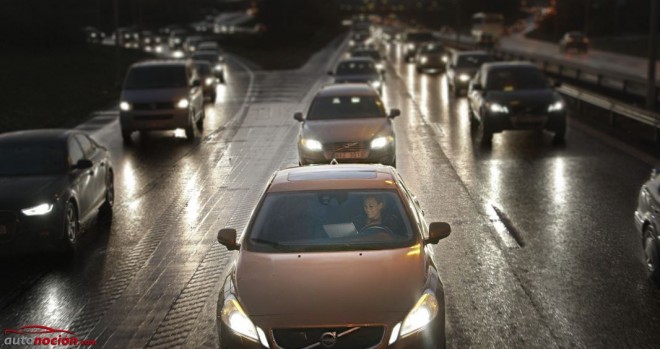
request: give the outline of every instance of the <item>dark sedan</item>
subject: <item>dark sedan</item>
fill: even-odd
[[[235,229],[222,229],[218,234],[218,241],[230,250],[237,250],[223,280],[218,299],[216,320],[221,348],[399,348],[445,348],[445,301],[443,284],[431,253],[431,246],[450,235],[450,225],[443,222],[425,223],[423,210],[394,168],[380,165],[324,165],[283,170],[275,173],[240,240]]]
[[[448,85],[457,97],[462,95],[464,90],[467,90],[470,81],[474,76],[482,64],[496,61],[495,57],[488,53],[483,51],[466,51],[464,52],[456,52],[452,55],[448,64],[447,65],[447,73],[446,71]]]
[[[642,243],[642,247],[644,254],[644,263],[647,268],[650,277],[656,281],[660,281],[660,175],[658,169],[654,169],[650,178],[647,182],[643,184],[638,197],[638,207],[634,214],[636,227],[640,234]]]
[[[507,130],[548,130],[554,132],[554,141],[559,143],[564,141],[566,129],[566,110],[565,103],[557,91],[549,85],[543,73],[535,65],[525,62],[499,62],[483,64],[470,84],[468,92],[470,121],[473,126],[478,127],[477,137],[482,144],[486,145],[490,144],[493,134]]]
[[[301,125],[298,142],[299,161],[301,165],[325,163],[330,163],[333,159],[338,162],[380,163],[396,166],[395,136],[391,119],[401,114],[398,109],[391,109],[389,116],[385,110],[384,105],[378,94],[366,84],[338,84],[326,86],[318,92],[312,101],[305,119],[302,113],[296,113],[294,117]]]
[[[369,84],[381,94],[384,82],[383,76],[376,66],[376,62],[372,58],[362,57],[354,57],[356,58],[344,59],[338,63],[334,72],[330,71],[329,75],[334,75],[335,79],[334,83],[365,83]]]
[[[415,65],[417,73],[421,73],[426,71],[431,72],[444,72],[447,60],[448,60],[448,54],[442,45],[438,43],[426,43],[418,46],[414,59]]]
[[[24,247],[31,250],[40,247],[71,251],[78,241],[82,225],[96,216],[97,210],[110,215],[114,201],[114,188],[113,169],[108,151],[87,135],[73,130],[33,130],[0,134],[0,249],[11,250],[17,247]]]

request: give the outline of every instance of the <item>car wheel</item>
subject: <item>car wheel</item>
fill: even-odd
[[[202,112],[200,118],[196,121],[196,125],[198,129],[202,130],[203,128],[203,124],[205,117],[205,111],[203,107],[202,108]]]
[[[121,131],[121,135],[124,143],[128,144],[132,143],[132,137],[131,139],[132,132],[131,130],[123,129]]]
[[[462,90],[459,88],[455,86],[453,88],[453,93],[455,97],[461,97],[462,95]]]
[[[489,126],[488,126],[485,121],[485,117],[484,119],[483,116],[481,121],[478,125],[477,132],[477,139],[482,146],[487,146],[491,145],[492,141],[493,133]]]
[[[78,214],[76,206],[71,200],[65,206],[64,215],[64,236],[62,240],[62,248],[63,252],[68,253],[74,252],[78,239],[79,231]]]
[[[560,124],[554,131],[553,143],[558,144],[562,144],[565,142],[566,130],[566,121],[564,118],[560,123]]]
[[[195,136],[195,123],[193,120],[193,111],[191,111],[188,124],[185,128],[185,132],[187,140],[190,141],[194,140]]]
[[[220,83],[224,84],[226,82],[225,79],[224,70],[220,75],[219,79]]]
[[[658,253],[658,245],[655,237],[655,233],[654,229],[650,224],[644,228],[643,235],[643,241],[644,259],[647,269],[649,272],[649,277],[654,280],[660,281],[660,257]]]
[[[111,214],[113,208],[115,197],[114,184],[114,180],[113,173],[109,172],[106,179],[106,188],[105,199],[103,203],[100,208],[101,214]]]
[[[211,96],[211,102],[214,103],[216,102],[217,94],[214,92]]]

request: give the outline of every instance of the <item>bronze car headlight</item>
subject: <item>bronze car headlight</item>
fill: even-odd
[[[125,101],[121,101],[119,105],[120,109],[120,110],[125,111],[130,111],[131,109],[131,105],[130,103]]]
[[[247,315],[238,301],[232,294],[225,299],[221,314],[221,319],[225,325],[226,325],[236,333],[246,338],[255,342],[259,342],[268,349],[269,347],[265,332],[260,328],[254,325]]]
[[[308,150],[314,151],[318,151],[322,150],[323,146],[322,146],[321,142],[318,141],[313,139],[302,139],[301,142]]]
[[[391,137],[387,137],[383,136],[384,137],[379,137],[375,138],[371,141],[370,146],[373,149],[380,149],[386,147],[391,141]]]
[[[400,337],[404,337],[408,335],[423,329],[428,324],[436,317],[439,311],[439,304],[434,294],[428,289],[420,298],[401,324]]]
[[[53,204],[45,203],[29,208],[23,209],[22,208],[21,212],[27,216],[32,216],[43,215],[47,214],[51,212],[53,208]]]

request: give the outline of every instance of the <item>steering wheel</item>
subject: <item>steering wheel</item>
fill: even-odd
[[[379,232],[383,232],[383,231],[391,235],[395,235],[394,234],[387,226],[381,225],[368,225],[364,227],[358,232],[358,234],[363,235],[374,234]]]

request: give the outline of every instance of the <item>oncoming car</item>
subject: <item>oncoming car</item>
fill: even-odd
[[[323,165],[282,170],[274,174],[251,217],[248,226],[238,240],[236,229],[224,228],[218,234],[218,241],[230,250],[238,251],[226,272],[218,299],[216,323],[222,348],[445,348],[445,305],[443,285],[431,252],[431,245],[448,236],[451,230],[449,224],[442,222],[426,224],[423,211],[394,168],[380,165]]]
[[[313,99],[305,119],[302,113],[295,113],[293,118],[301,123],[298,144],[299,163],[303,165],[329,163],[333,160],[340,162],[379,163],[396,166],[396,139],[391,119],[401,114],[398,109],[393,109],[387,115],[382,101],[377,93],[366,84],[334,84],[322,88]]]

